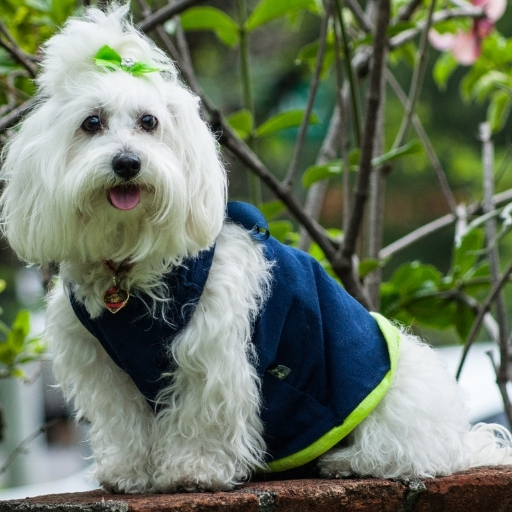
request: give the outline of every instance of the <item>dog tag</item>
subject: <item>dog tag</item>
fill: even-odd
[[[128,291],[118,287],[113,286],[107,290],[104,295],[103,298],[105,305],[110,312],[114,314],[123,308],[127,303],[130,296]]]

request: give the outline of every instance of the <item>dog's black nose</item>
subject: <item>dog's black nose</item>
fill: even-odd
[[[112,163],[112,167],[114,172],[120,177],[126,180],[129,180],[135,177],[140,171],[141,167],[141,163],[140,159],[136,154],[132,153],[119,153],[114,156]]]

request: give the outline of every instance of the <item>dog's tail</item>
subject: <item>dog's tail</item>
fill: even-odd
[[[471,451],[472,461],[470,467],[504,465],[508,465],[512,464],[512,435],[510,431],[501,425],[497,424],[491,424],[479,423],[471,427],[468,438],[468,443]]]

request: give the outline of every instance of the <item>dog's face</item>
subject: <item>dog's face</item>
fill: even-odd
[[[51,39],[45,49],[42,75],[39,79],[41,102],[23,123],[20,130],[7,147],[3,168],[6,187],[1,199],[6,233],[13,248],[26,261],[40,263],[47,261],[99,261],[103,259],[139,261],[148,257],[176,259],[192,254],[212,244],[221,227],[225,205],[225,175],[213,137],[199,116],[197,100],[178,81],[172,64],[145,39],[124,22],[120,13],[122,8],[108,15],[96,12],[95,19],[71,21],[60,34]],[[98,50],[106,43],[124,57],[158,67],[163,72],[152,72],[137,76],[122,69],[108,70],[97,65],[93,59]]]

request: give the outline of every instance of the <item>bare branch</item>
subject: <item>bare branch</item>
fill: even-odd
[[[60,417],[41,426],[35,431],[25,438],[13,451],[7,458],[3,465],[0,468],[0,475],[6,472],[8,468],[20,454],[26,453],[28,446],[38,437],[42,434],[46,433],[48,429],[52,427],[62,420]]]
[[[415,113],[412,113],[411,120],[415,130],[421,141],[426,151],[430,161],[435,171],[445,199],[450,210],[454,213],[456,212],[456,202],[448,182],[445,172],[434,148],[418,117]],[[386,68],[386,79],[403,105],[407,105],[407,98],[404,92],[398,82],[390,71]]]
[[[512,405],[505,385],[509,379],[510,351],[508,343],[508,337],[507,314],[503,294],[500,290],[496,295],[496,315],[499,328],[499,339],[500,361],[497,374],[497,379],[504,403],[504,407],[510,424],[512,424]],[[483,207],[484,213],[490,213],[494,208],[492,200],[494,189],[494,147],[491,138],[491,131],[489,123],[481,123],[480,128],[480,138],[482,142],[483,168]],[[495,217],[490,217],[486,222],[485,226],[488,251],[488,257],[490,268],[491,283],[495,286],[499,279],[499,257],[498,248],[495,242],[497,233]]]
[[[434,13],[432,20],[432,25],[452,19],[461,18],[480,18],[486,15],[483,8],[469,6],[462,8],[450,9]],[[416,28],[412,28],[404,31],[390,39],[389,44],[390,49],[396,48],[415,38],[418,34],[422,32],[425,26],[426,22],[425,20],[421,20],[417,24]]]
[[[197,4],[205,2],[202,0],[179,0],[162,8],[140,21],[138,26],[143,32],[147,32],[170,19],[174,16]]]
[[[365,121],[361,150],[361,156],[354,200],[347,230],[341,250],[339,263],[334,270],[341,276],[344,283],[351,279],[355,280],[353,273],[352,257],[355,253],[356,242],[361,228],[365,206],[368,196],[370,174],[372,170],[372,162],[377,121],[383,84],[383,70],[385,63],[385,58],[387,41],[386,32],[389,21],[390,5],[389,0],[379,0],[373,49],[373,62],[369,80]],[[369,299],[364,293],[362,303],[366,306],[371,307]]]
[[[294,180],[298,170],[300,158],[303,150],[314,102],[320,81],[320,77],[322,69],[327,37],[330,16],[329,11],[329,5],[326,5],[326,11],[322,20],[319,39],[320,43],[314,72],[312,77],[310,83],[304,116],[300,125],[297,139],[294,151],[287,174],[283,182],[283,187],[290,188],[293,184]]]
[[[393,25],[397,22],[409,20],[414,13],[415,10],[422,4],[422,0],[411,0],[408,4],[404,5],[400,10],[395,20],[393,20]]]
[[[366,14],[360,6],[356,0],[345,0],[347,6],[353,14],[359,25],[364,31],[368,33],[372,31],[374,27],[370,20],[368,18]]]
[[[379,258],[384,260],[424,238],[432,234],[453,224],[457,221],[457,215],[450,213],[431,222],[413,231],[402,238],[394,242],[382,249],[379,253]],[[512,188],[507,191],[497,194],[493,198],[494,205],[499,206],[507,203],[512,200]],[[467,215],[476,215],[482,212],[482,208],[480,203],[476,203],[468,206],[467,211]]]
[[[378,253],[382,247],[384,230],[385,204],[386,178],[391,170],[390,164],[384,164],[374,169],[370,177],[370,190],[367,228],[368,232],[367,239],[367,257],[374,259],[378,258]],[[381,267],[377,267],[374,271],[370,273],[365,281],[365,285],[373,305],[375,306],[376,310],[380,310],[380,288],[382,277]],[[384,142],[384,121],[385,117],[384,112],[386,90],[384,86],[382,92],[383,97],[378,112],[377,128],[375,140],[374,155],[376,157],[382,155]]]
[[[456,375],[457,380],[459,377],[469,350],[484,319],[485,314],[488,312],[492,304],[503,287],[507,283],[512,272],[512,261],[506,268],[497,282],[493,285],[491,290],[482,304],[480,308],[479,312],[474,321],[465,343],[463,351]]]
[[[343,61],[345,64],[346,79],[349,83],[352,112],[352,118],[355,141],[357,147],[361,146],[361,139],[360,116],[361,118],[358,90],[356,82],[357,76],[357,68],[360,64],[361,67],[367,63],[369,56],[365,59],[367,54],[363,49],[359,54],[362,58],[357,59],[357,54],[352,60],[352,55],[351,48],[349,44],[344,22],[343,13],[340,3],[343,0],[335,0],[335,4],[341,37],[341,44],[343,48]]]
[[[342,229],[346,233],[350,212],[351,197],[350,182],[350,171],[348,125],[350,108],[348,108],[349,94],[350,87],[347,81],[343,81],[343,77],[339,46],[340,40],[338,32],[338,28],[335,23],[334,31],[335,61],[335,65],[337,85],[337,104],[341,117],[339,133],[340,142],[339,140],[340,149],[343,165],[343,172],[342,176],[343,182],[343,220]]]
[[[432,23],[432,18],[436,4],[436,0],[431,0],[430,6],[428,12],[427,19],[422,30],[418,53],[420,57],[419,62],[414,67],[408,99],[406,103],[406,111],[393,146],[393,148],[400,147],[406,140],[413,116],[415,112],[415,108],[422,88],[424,79],[429,50],[428,33]]]
[[[0,133],[1,133],[18,123],[23,116],[34,107],[37,102],[37,98],[33,97],[21,105],[13,109],[7,114],[0,118]]]
[[[342,123],[339,107],[336,107],[332,115],[327,133],[316,160],[316,165],[322,165],[335,158],[340,127]],[[327,179],[322,181],[315,183],[309,188],[306,198],[305,205],[305,210],[314,220],[318,219],[328,183]],[[300,250],[307,251],[311,242],[311,238],[305,229],[301,228],[301,235],[299,245]]]
[[[0,46],[4,48],[12,57],[26,69],[32,78],[35,78],[36,74],[36,69],[30,58],[19,46],[9,32],[6,26],[0,21],[0,32],[8,41],[3,41],[0,37]]]

